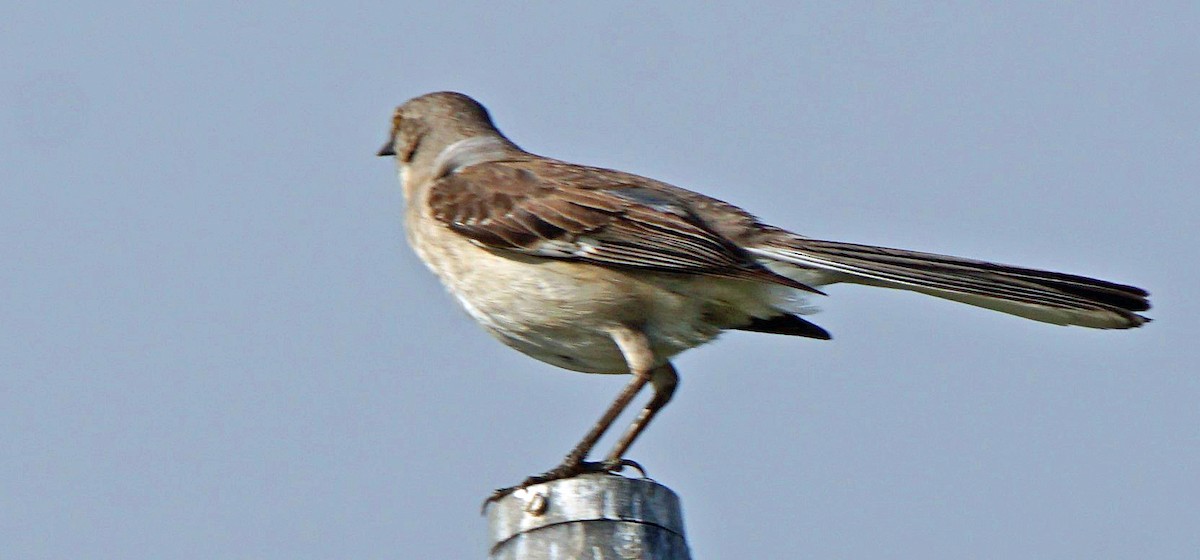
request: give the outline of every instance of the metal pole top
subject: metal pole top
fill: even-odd
[[[689,556],[684,533],[682,512],[677,495],[668,488],[648,479],[633,479],[611,474],[589,474],[532,486],[504,497],[491,506],[488,512],[491,560],[572,560],[584,558],[594,560],[688,560]]]

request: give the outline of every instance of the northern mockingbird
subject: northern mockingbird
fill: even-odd
[[[395,109],[389,140],[378,155],[395,157],[407,207],[405,225],[411,246],[475,320],[500,341],[538,360],[583,373],[632,374],[633,378],[599,420],[557,468],[525,480],[519,487],[591,471],[621,470],[624,453],[672,395],[679,379],[669,359],[730,329],[829,339],[827,331],[799,316],[805,295],[822,293],[815,287],[841,282],[910,290],[1048,323],[1106,329],[1134,328],[1150,320],[1136,313],[1150,308],[1146,290],[1080,276],[933,254],[808,238],[762,223],[739,207],[666,183],[620,171],[573,164],[528,153],[498,132],[484,106],[464,94],[440,91],[415,98]],[[653,396],[603,461],[584,461],[594,445],[647,382],[653,386]]]

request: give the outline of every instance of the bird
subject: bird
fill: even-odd
[[[730,203],[657,180],[617,170],[570,163],[524,151],[498,130],[485,106],[465,94],[445,91],[420,95],[394,109],[389,137],[378,156],[394,157],[405,201],[404,226],[410,246],[472,318],[499,341],[533,358],[568,370],[600,374],[628,374],[632,377],[593,426],[555,468],[493,493],[491,500],[532,485],[593,472],[619,472],[637,464],[624,457],[629,448],[673,396],[680,378],[671,360],[684,351],[712,341],[725,330],[738,330],[829,340],[830,333],[802,316],[824,285],[847,283],[913,291],[1050,324],[1127,330],[1147,324],[1148,292],[1140,288],[1076,275],[936,254],[806,237],[766,223]],[[601,437],[648,384],[653,394],[601,461],[586,460]]]

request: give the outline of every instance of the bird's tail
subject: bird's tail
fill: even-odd
[[[1151,320],[1136,313],[1149,309],[1148,292],[1140,288],[1074,275],[1012,266],[935,254],[791,236],[780,236],[763,245],[747,249],[757,256],[803,270],[830,273],[829,280],[909,290],[1049,323],[1107,329],[1120,329],[1137,327]]]

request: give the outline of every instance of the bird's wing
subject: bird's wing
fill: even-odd
[[[685,200],[647,180],[613,171],[562,164],[551,160],[493,162],[461,168],[440,178],[431,188],[428,203],[434,217],[458,233],[485,247],[548,258],[574,260],[603,266],[677,273],[691,273],[767,281],[813,292],[817,290],[765,269],[755,258],[712,229],[691,209]]]

